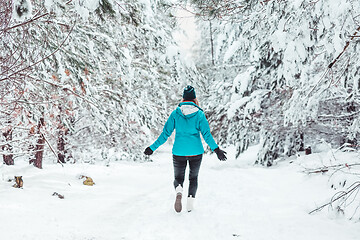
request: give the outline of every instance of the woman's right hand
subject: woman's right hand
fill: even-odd
[[[147,147],[144,152],[145,155],[149,155],[153,154],[153,149],[152,151],[150,147]]]
[[[227,159],[226,154],[225,156],[226,152],[222,150],[218,147],[218,149],[217,147],[214,151],[217,155],[218,159],[221,161],[226,161]]]

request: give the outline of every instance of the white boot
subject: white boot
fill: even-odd
[[[175,189],[176,193],[181,193],[182,195],[183,190],[182,186],[179,184]]]
[[[176,200],[174,205],[175,211],[179,213],[179,211],[180,213],[182,209],[182,205],[181,201],[182,199],[182,195],[183,187],[182,189],[181,185],[179,185],[175,188],[176,194]]]
[[[190,195],[190,197],[188,197],[187,202],[187,211],[190,212],[192,211],[194,206],[194,202],[195,198]]]

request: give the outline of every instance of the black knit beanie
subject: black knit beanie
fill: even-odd
[[[184,100],[192,100],[196,98],[195,90],[192,86],[188,85],[188,86],[184,88],[183,97]]]

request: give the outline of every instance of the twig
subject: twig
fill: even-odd
[[[324,173],[330,171],[327,169],[319,169],[321,170],[309,171],[308,174],[317,173]]]
[[[50,14],[48,13],[44,13],[46,14],[43,14],[39,16],[33,18],[25,22],[15,25],[14,26],[3,29],[0,30],[1,33],[1,31],[5,32],[18,27],[28,24],[35,21],[40,18],[46,16]]]
[[[350,44],[350,41],[347,41],[345,46],[343,50],[333,62],[329,64],[328,68],[330,69],[338,60],[343,54],[346,50]],[[351,39],[352,41],[356,36],[359,31],[360,31],[360,26],[352,36]]]
[[[320,211],[325,207],[344,197],[349,194],[351,195],[356,189],[360,188],[360,182],[358,181],[351,185],[348,189],[348,191],[342,191],[338,193],[336,193],[330,201],[331,202],[326,203],[315,209],[308,213],[311,214],[315,212]],[[334,198],[334,197],[340,193],[341,193],[338,197]]]
[[[122,10],[126,11],[126,9],[124,9],[121,5],[121,4],[116,1],[115,2]],[[122,4],[128,5],[130,4],[124,3]]]

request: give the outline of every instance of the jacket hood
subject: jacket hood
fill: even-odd
[[[194,116],[199,112],[197,111],[203,111],[201,108],[194,103],[192,102],[181,102],[177,108],[176,111],[176,113],[184,117],[185,118],[190,118]]]

